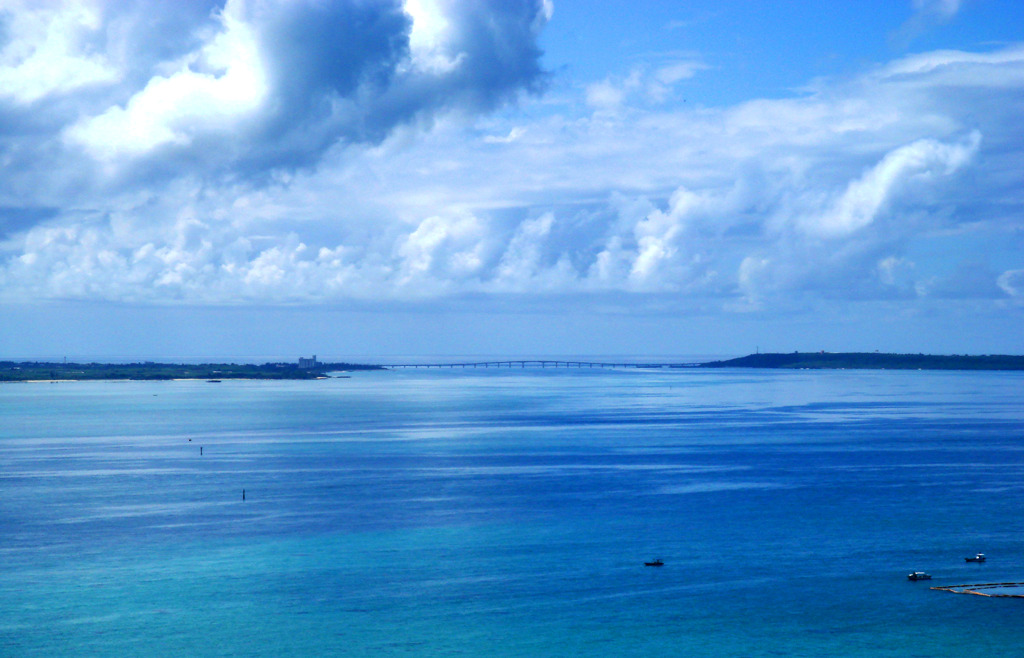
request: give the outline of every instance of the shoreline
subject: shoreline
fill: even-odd
[[[221,382],[233,380],[308,380],[333,378],[326,373],[415,368],[469,368],[495,366],[513,368],[582,368],[586,367],[652,369],[704,369],[721,368],[850,370],[1024,371],[1024,355],[941,355],[820,351],[816,352],[758,353],[732,359],[695,363],[652,362],[619,364],[575,361],[514,361],[437,364],[376,364],[320,363],[298,365],[293,363],[241,364],[211,364],[191,365],[148,362],[124,364],[91,363],[87,364],[0,361],[0,382],[49,383],[84,381],[196,381]]]
[[[299,363],[232,364],[226,363],[182,364],[149,362],[108,364],[104,363],[64,363],[0,361],[0,382],[120,381],[176,381],[283,380],[310,380],[327,378],[329,373],[359,370],[384,369],[380,366],[339,363]]]
[[[0,380],[0,385],[7,384],[75,384],[79,382],[109,382],[113,384],[129,382],[208,382],[212,384],[220,384],[224,382],[306,382],[320,380],[335,380],[343,378],[331,377],[312,377],[299,379],[259,377],[230,377],[219,380],[210,380],[203,377],[174,377],[169,379],[157,378],[137,379],[125,378],[121,379],[105,378],[57,380]]]
[[[698,367],[707,368],[811,369],[833,370],[852,369],[899,370],[995,371],[1024,371],[1024,355],[959,355],[938,355],[901,353],[829,352],[819,352],[759,353],[722,361],[715,361],[703,364]]]

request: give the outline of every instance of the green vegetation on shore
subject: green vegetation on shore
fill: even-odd
[[[937,355],[915,354],[868,353],[794,352],[754,354],[728,360],[705,363],[700,367],[713,368],[738,367],[753,368],[824,369],[974,370],[1024,370],[1024,355]]]
[[[229,379],[315,379],[336,371],[366,370],[381,369],[380,366],[339,363],[316,363],[315,367],[301,368],[294,363],[238,364],[213,363],[205,364],[174,364],[147,362],[122,364],[80,363],[15,362],[0,362],[0,381],[73,380],[157,380],[190,379],[220,380]]]

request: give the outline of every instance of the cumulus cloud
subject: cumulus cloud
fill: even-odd
[[[946,144],[930,139],[918,141],[895,149],[884,156],[881,161],[848,185],[839,197],[820,214],[810,215],[801,219],[802,228],[810,233],[829,238],[844,237],[871,224],[909,183],[930,184],[936,176],[949,176],[966,164],[977,151],[980,143],[980,133],[975,131],[962,143]]]
[[[1014,261],[999,268],[919,262],[932,241],[1020,228],[1022,143],[1019,102],[1024,85],[1024,47],[974,53],[945,51],[908,56],[847,79],[815,81],[799,96],[713,108],[670,107],[658,100],[704,68],[693,60],[651,63],[622,79],[609,79],[558,103],[526,99],[520,110],[502,103],[543,83],[536,37],[551,9],[546,3],[421,0],[413,2],[275,3],[254,0],[191,13],[193,29],[162,56],[143,58],[145,75],[125,63],[126,41],[114,53],[67,44],[55,50],[103,68],[104,77],[82,72],[75,84],[56,78],[38,90],[0,100],[8,114],[33,106],[32,134],[9,129],[0,139],[12,174],[0,190],[0,220],[8,217],[0,253],[0,293],[5,299],[68,298],[200,303],[423,299],[469,294],[644,295],[742,310],[766,307],[779,298],[898,299],[914,297],[1017,298],[1024,286]],[[71,22],[82,35],[112,29],[119,16],[108,9],[92,22]],[[82,100],[72,113],[63,98]]]
[[[400,238],[396,247],[396,255],[399,263],[396,283],[399,287],[407,289],[412,296],[432,296],[450,289],[451,286],[472,277],[480,271],[488,247],[484,242],[487,236],[486,230],[473,215],[465,215],[454,217],[431,216],[424,220],[411,232]]]
[[[102,9],[97,3],[83,2],[68,6],[29,2],[10,2],[0,8],[6,33],[15,38],[8,38],[0,52],[0,96],[21,105],[31,104],[46,96],[67,93],[83,88],[115,82],[121,76],[115,65],[104,53],[93,51],[87,45],[102,25]]]
[[[17,3],[0,8],[0,16],[10,36],[0,53],[0,115],[36,106],[26,122],[45,123],[45,142],[38,131],[19,135],[15,127],[4,136],[9,148],[24,151],[25,160],[70,169],[93,166],[92,176],[77,175],[79,185],[106,185],[174,178],[185,172],[204,177],[261,178],[317,163],[327,149],[338,145],[380,142],[400,125],[429,120],[450,110],[488,111],[526,90],[540,90],[544,79],[537,40],[551,7],[540,0],[495,3],[440,0],[315,1],[227,0],[223,3],[107,3],[91,2]],[[155,26],[176,37],[157,37]]]
[[[107,162],[137,157],[165,145],[191,147],[196,138],[205,133],[228,132],[241,128],[247,118],[251,118],[266,101],[269,93],[269,80],[254,30],[242,20],[236,5],[229,5],[220,16],[223,29],[179,70],[167,76],[156,76],[141,90],[132,96],[123,107],[114,105],[100,115],[83,118],[65,131],[66,140],[85,146],[97,159]]]

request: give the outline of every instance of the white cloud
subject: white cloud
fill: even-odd
[[[551,234],[554,218],[553,214],[548,213],[540,217],[522,222],[508,241],[508,245],[495,270],[498,288],[520,292],[537,291],[536,280],[545,270],[544,255],[547,240]]]
[[[912,248],[951,234],[1019,222],[1022,135],[1016,103],[1024,86],[1024,48],[1014,46],[987,53],[940,52],[910,56],[845,80],[821,80],[798,98],[754,100],[726,108],[673,108],[658,104],[650,90],[683,82],[700,68],[683,63],[646,69],[584,89],[570,102],[529,101],[482,120],[473,110],[489,107],[469,99],[449,113],[431,104],[478,86],[469,79],[478,58],[468,56],[452,70],[413,60],[434,53],[490,53],[463,4],[423,1],[409,13],[422,14],[416,46],[373,55],[366,83],[333,71],[302,81],[302,89],[282,88],[280,56],[266,49],[264,34],[291,19],[232,9],[176,66],[144,79],[117,107],[108,103],[78,124],[83,143],[130,169],[148,157],[171,171],[118,186],[79,184],[74,193],[48,194],[61,209],[1,244],[0,295],[3,299],[71,298],[203,303],[421,299],[471,293],[668,295],[679,303],[713,303],[735,310],[767,308],[779,297],[869,299],[934,294],[949,264],[921,261]],[[366,122],[415,91],[434,121],[380,120],[388,128],[374,138],[346,140],[334,121]],[[204,156],[231,171],[251,135],[262,153],[300,153],[317,167],[282,168],[273,160],[240,166],[229,184],[209,173]],[[1019,294],[1021,266],[1009,261],[998,275],[976,267],[970,283],[948,294]],[[29,168],[24,189],[47,189],[54,168],[72,171],[97,164],[65,154]],[[293,125],[276,125],[271,105],[307,100],[324,102]],[[521,29],[531,35],[540,5],[523,6]],[[100,139],[103,121],[122,132]],[[519,90],[533,78],[528,73],[506,88]],[[248,166],[266,176],[247,179]]]
[[[774,288],[771,278],[773,263],[771,259],[764,257],[746,256],[740,264],[738,274],[738,286],[743,294],[742,298],[747,310],[759,308],[761,303],[761,295],[762,291]],[[736,308],[743,309],[742,305]]]
[[[523,127],[517,126],[510,129],[507,135],[502,136],[490,135],[485,136],[483,140],[487,143],[498,144],[507,144],[519,140],[526,133],[526,129]]]
[[[823,213],[805,217],[801,222],[802,228],[810,233],[829,238],[844,237],[871,224],[900,191],[902,187],[913,181],[928,183],[937,176],[949,176],[966,164],[977,152],[980,142],[980,134],[975,130],[964,143],[948,144],[932,140],[921,140],[892,150],[877,164],[847,186],[841,195]]]
[[[639,75],[635,73],[623,81],[615,81],[608,79],[590,84],[586,89],[586,99],[589,106],[601,109],[612,109],[617,108],[623,104],[631,91],[639,86]]]
[[[666,62],[654,68],[642,67],[634,68],[626,77],[614,76],[586,85],[586,101],[591,107],[603,110],[614,110],[635,99],[644,104],[660,104],[670,99],[677,84],[692,77],[708,67],[701,62],[693,60],[679,60]]]
[[[960,10],[963,0],[912,0],[913,13],[895,34],[893,39],[905,46],[912,40],[931,28],[948,22],[953,19]]]
[[[954,16],[960,10],[961,0],[913,0],[913,5],[915,10],[922,14],[934,15],[943,19],[948,19]]]
[[[713,197],[707,193],[697,194],[683,186],[674,191],[669,201],[667,210],[655,209],[635,224],[633,232],[637,251],[632,257],[628,279],[631,287],[638,290],[671,288],[676,289],[686,286],[692,276],[687,274],[687,269],[692,263],[694,245],[701,242],[699,232],[694,230],[695,224],[717,213],[723,213],[729,211],[729,204],[726,199]]]
[[[933,87],[936,92],[949,91],[959,88],[977,86],[989,88],[1016,87],[1021,83],[1023,74],[1019,65],[1024,61],[1024,45],[1014,44],[992,52],[968,52],[944,50],[917,54],[900,59],[880,68],[874,73],[865,77],[866,81],[899,85],[908,91],[915,91],[922,86]],[[981,69],[985,69],[988,79],[980,79]],[[945,90],[940,84],[950,85]]]
[[[426,296],[435,295],[449,288],[451,284],[472,277],[480,271],[486,254],[486,246],[483,242],[487,233],[476,217],[467,215],[452,217],[431,216],[423,221],[410,233],[399,239],[396,250],[399,261],[397,286],[407,290],[411,296]]]
[[[446,15],[446,10],[449,3],[445,0],[405,0],[404,8],[413,20],[409,40],[412,57],[412,66],[431,73],[451,73],[465,58],[465,53],[451,53],[449,45],[452,35],[453,28]]]
[[[242,20],[240,2],[228,2],[220,16],[222,31],[198,52],[182,64],[179,70],[167,76],[156,76],[126,103],[125,107],[115,106],[98,116],[85,118],[66,131],[67,140],[84,145],[97,158],[104,161],[140,155],[166,144],[188,146],[196,136],[211,131],[231,131],[237,129],[238,123],[255,113],[268,98],[269,86],[254,30]]]
[[[1014,270],[1009,270],[998,276],[997,285],[1008,295],[1015,298],[1020,298],[1024,297],[1024,269],[1018,269]]]
[[[119,79],[121,73],[103,54],[91,51],[88,41],[102,31],[101,5],[91,2],[39,3],[33,2],[5,2],[0,8],[0,18],[7,19],[6,31],[15,38],[8,39],[0,52],[0,97],[6,96],[21,104],[29,104],[48,96],[66,94],[85,87],[111,83]]]
[[[689,79],[695,76],[698,71],[708,67],[700,62],[692,61],[680,61],[667,64],[657,69],[654,75],[659,82],[666,85],[672,85],[683,80]]]
[[[317,1],[228,0],[212,14],[205,3],[6,3],[0,11],[7,38],[0,51],[0,112],[13,108],[22,123],[36,125],[0,136],[19,160],[5,162],[8,187],[23,195],[53,196],[43,185],[80,189],[164,184],[183,175],[207,178],[270,180],[288,176],[296,169],[316,166],[329,149],[354,144],[377,144],[407,125],[421,128],[450,115],[475,116],[544,84],[537,38],[552,8],[539,0],[492,3],[462,3],[446,0]],[[32,181],[63,169],[59,184]],[[40,113],[28,114],[23,106],[49,101]]]

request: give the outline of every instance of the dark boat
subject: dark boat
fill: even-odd
[[[973,557],[969,557],[965,558],[965,562],[986,562],[986,556],[982,553],[978,553]]]
[[[932,576],[924,572],[916,571],[908,574],[908,580],[914,581],[925,580],[931,580]]]
[[[650,567],[660,567],[664,565],[664,562],[659,558],[649,562],[644,562],[644,565]]]
[[[221,380],[217,379],[210,379],[212,380],[207,380],[208,383],[221,383]]]

